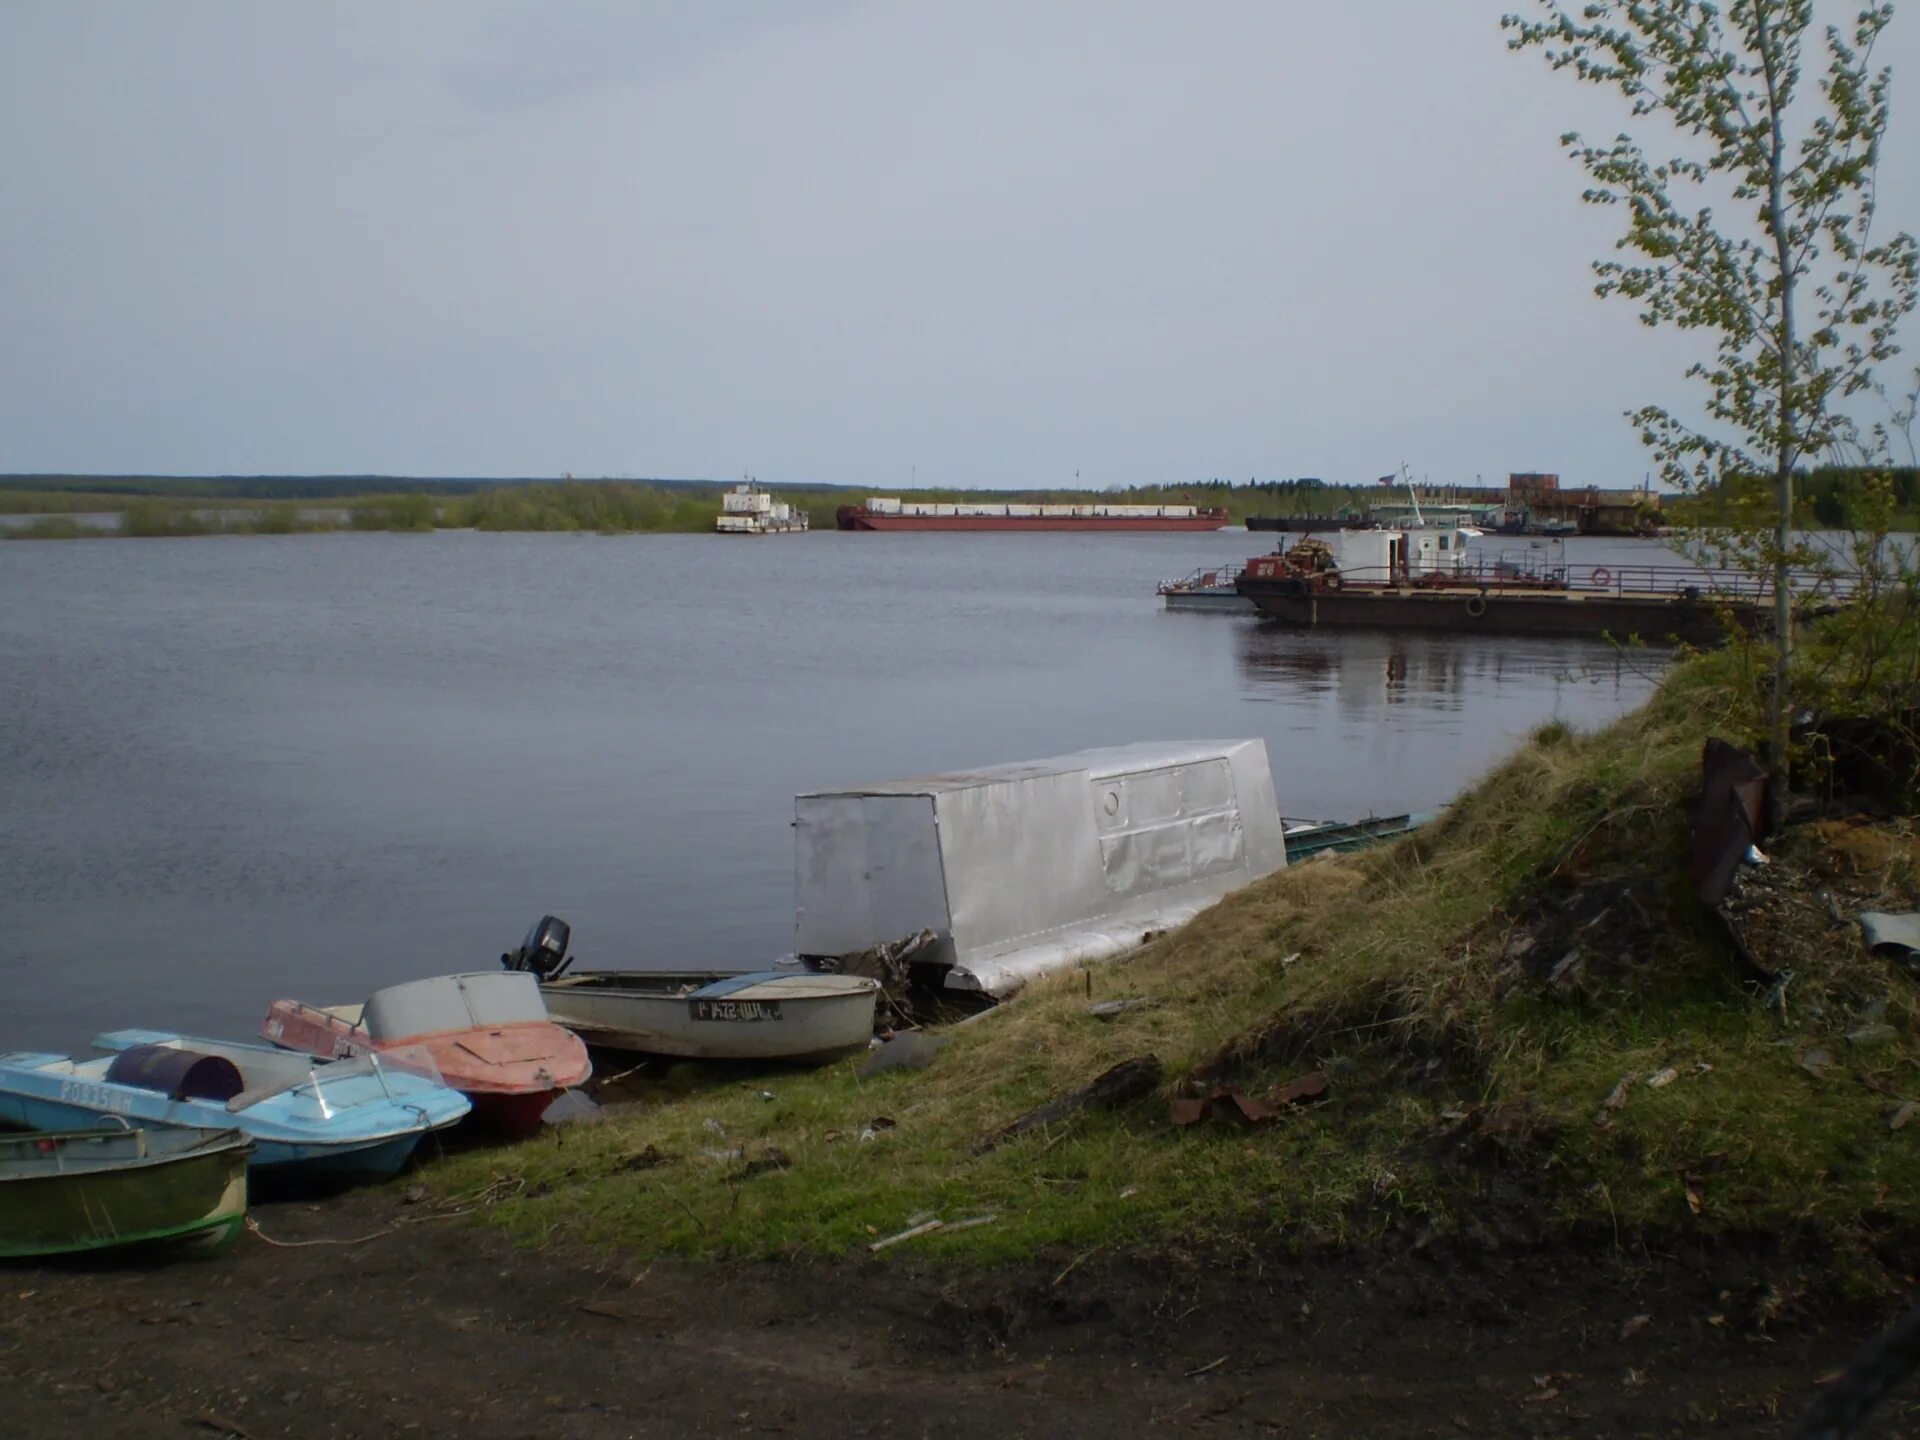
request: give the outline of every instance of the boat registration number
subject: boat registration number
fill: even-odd
[[[690,1001],[692,1020],[699,1021],[742,1022],[781,1021],[780,1002],[772,1000],[694,999]]]
[[[132,1113],[133,1097],[108,1086],[79,1081],[64,1081],[60,1087],[59,1098],[61,1102],[90,1110],[111,1113]]]

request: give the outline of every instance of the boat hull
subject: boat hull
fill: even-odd
[[[400,1170],[426,1132],[453,1124],[468,1113],[471,1102],[451,1089],[397,1066],[389,1069],[375,1057],[320,1065],[263,1047],[129,1029],[95,1037],[96,1049],[124,1058],[123,1052],[180,1049],[196,1056],[217,1056],[236,1064],[248,1089],[230,1100],[175,1093],[113,1078],[109,1060],[75,1062],[59,1055],[17,1054],[0,1056],[0,1124],[45,1131],[127,1125],[238,1129],[253,1143],[250,1167],[322,1178],[380,1179]]]
[[[284,1000],[272,1004],[260,1033],[279,1047],[325,1059],[346,1058],[372,1052],[392,1056],[394,1064],[405,1067],[408,1054],[424,1054],[440,1082],[466,1095],[473,1107],[467,1124],[502,1138],[517,1140],[538,1131],[545,1111],[563,1091],[584,1083],[591,1075],[591,1061],[580,1038],[550,1020],[518,1021],[489,1027],[414,1035],[391,1040],[372,1038],[367,1030],[328,1010]]]
[[[1246,614],[1254,613],[1257,609],[1253,601],[1227,586],[1201,590],[1186,590],[1168,589],[1162,591],[1164,607],[1169,610],[1228,612]]]
[[[745,976],[659,975],[646,972],[587,972],[541,986],[550,1015],[594,1045],[642,1053],[694,1059],[820,1063],[866,1049],[872,1036],[878,984],[850,976],[772,973]]]
[[[1634,636],[1649,642],[1681,641],[1705,644],[1724,639],[1725,630],[1712,604],[1704,597],[1546,591],[1511,591],[1435,587],[1367,588],[1351,585],[1332,592],[1305,587],[1302,582],[1270,581],[1243,576],[1239,586],[1264,618],[1300,628],[1379,628],[1625,639]]]
[[[34,1136],[0,1141],[0,1152],[34,1153],[51,1148],[76,1167],[51,1173],[30,1173],[32,1167],[0,1158],[0,1258],[47,1256],[170,1242],[206,1255],[228,1247],[242,1230],[247,1208],[247,1142],[236,1132],[218,1132],[196,1137],[180,1131],[168,1139],[155,1136],[152,1154],[139,1130],[84,1135]],[[83,1153],[91,1149],[128,1150],[126,1158],[91,1162]],[[136,1141],[142,1153],[130,1153]]]
[[[255,1138],[248,1166],[259,1171],[298,1169],[301,1174],[328,1178],[387,1179],[404,1167],[425,1131],[419,1129],[373,1139],[332,1142],[280,1140]],[[114,1116],[123,1112],[20,1095],[0,1095],[0,1124],[36,1131],[80,1129],[114,1123]],[[166,1125],[178,1122],[140,1117],[140,1123]],[[206,1118],[196,1114],[184,1123],[191,1124]]]

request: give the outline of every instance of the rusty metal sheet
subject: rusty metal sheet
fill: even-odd
[[[1170,1104],[1170,1120],[1177,1126],[1192,1126],[1214,1114],[1247,1125],[1268,1123],[1295,1106],[1324,1097],[1330,1087],[1326,1073],[1317,1071],[1300,1077],[1265,1096],[1249,1096],[1235,1085],[1219,1085],[1202,1097],[1176,1097]]]
[[[1716,908],[1729,892],[1734,876],[1749,847],[1764,833],[1766,774],[1753,754],[1718,738],[1708,738],[1702,754],[1703,790],[1695,818],[1691,879],[1702,902]]]

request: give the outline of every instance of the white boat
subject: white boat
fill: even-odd
[[[716,532],[722,533],[763,535],[767,534],[804,532],[810,527],[808,513],[776,499],[749,479],[725,492],[722,498],[722,510],[716,520]]]
[[[567,974],[569,926],[549,915],[536,924],[518,951],[501,956],[506,968],[536,973],[549,1016],[593,1045],[648,1054],[715,1060],[822,1062],[866,1049],[873,1034],[879,983],[867,977],[782,970],[727,974],[712,972],[594,971]]]
[[[1228,565],[1196,570],[1181,579],[1162,583],[1157,588],[1166,609],[1204,610],[1252,613],[1255,609],[1252,601],[1240,594],[1234,582],[1242,566]]]

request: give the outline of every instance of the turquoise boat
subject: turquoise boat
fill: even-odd
[[[1405,814],[1393,816],[1376,817],[1350,822],[1284,819],[1283,834],[1288,861],[1291,865],[1316,854],[1344,853],[1400,837],[1419,828],[1433,817],[1426,814]]]
[[[16,1053],[0,1055],[0,1124],[48,1132],[117,1123],[239,1130],[252,1142],[251,1168],[315,1178],[368,1179],[389,1177],[403,1166],[424,1135],[455,1123],[471,1109],[466,1097],[438,1082],[426,1055],[392,1051],[329,1062],[269,1047],[143,1030],[122,1030],[95,1037],[94,1047],[109,1054],[83,1061],[52,1054]]]
[[[198,1253],[214,1253],[230,1245],[244,1225],[247,1206],[247,1138],[234,1128],[215,1131],[180,1128],[106,1128],[48,1134],[0,1135],[0,1258],[29,1258],[173,1241]]]

